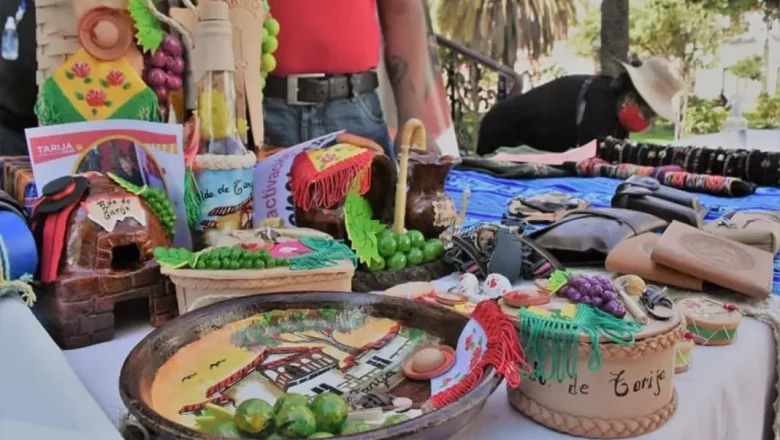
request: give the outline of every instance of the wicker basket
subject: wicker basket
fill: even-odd
[[[161,268],[162,273],[169,276],[176,288],[177,301],[180,314],[231,298],[270,293],[314,291],[351,292],[351,288],[354,266],[350,261],[344,260],[335,266],[312,270],[291,270],[287,267],[255,270],[202,270]]]
[[[36,17],[37,65],[38,63],[37,81],[39,85],[58,67],[71,55],[77,51],[80,47],[77,35],[77,26],[78,22],[73,1],[69,0],[38,0],[35,3]]]

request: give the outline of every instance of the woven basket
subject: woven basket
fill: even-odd
[[[80,48],[77,36],[77,27],[78,21],[72,0],[38,0],[35,3],[36,17],[37,65],[38,63],[37,81],[39,85],[58,67],[70,56]]]
[[[180,314],[218,302],[232,298],[261,294],[288,292],[321,291],[336,292],[351,292],[351,285],[355,266],[349,261],[345,260],[332,267],[310,270],[291,270],[287,267],[255,270],[202,270],[161,268],[161,272],[169,277],[176,287],[177,301]]]

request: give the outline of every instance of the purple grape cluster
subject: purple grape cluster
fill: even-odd
[[[175,36],[168,34],[164,38],[159,48],[154,53],[145,55],[144,66],[144,80],[148,86],[154,90],[158,100],[162,119],[167,122],[168,118],[169,104],[168,98],[170,93],[183,89],[183,78],[186,66],[183,57],[183,45],[180,39]]]
[[[605,277],[599,276],[574,275],[569,277],[566,283],[558,292],[558,296],[566,298],[575,303],[587,304],[598,308],[618,318],[624,317],[626,313],[625,308],[618,298],[617,294],[611,281]]]

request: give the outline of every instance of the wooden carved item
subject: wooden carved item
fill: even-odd
[[[114,332],[114,310],[117,303],[147,297],[152,325],[157,326],[176,316],[176,299],[172,286],[162,275],[152,253],[155,246],[172,246],[166,230],[144,200],[139,200],[146,226],[131,216],[121,219],[108,230],[91,217],[89,205],[105,198],[132,198],[136,197],[100,174],[94,173],[89,176],[89,194],[71,214],[68,220],[64,246],[55,282],[44,283],[39,300],[43,320],[51,335],[62,348],[71,349],[111,340]]]

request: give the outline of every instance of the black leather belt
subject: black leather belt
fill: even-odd
[[[356,96],[376,89],[379,85],[377,73],[371,71],[362,73],[341,75],[325,75],[321,74],[295,75],[284,77],[278,77],[269,75],[266,79],[266,85],[264,91],[266,97],[284,100],[289,105],[309,105],[326,103],[332,101]]]

